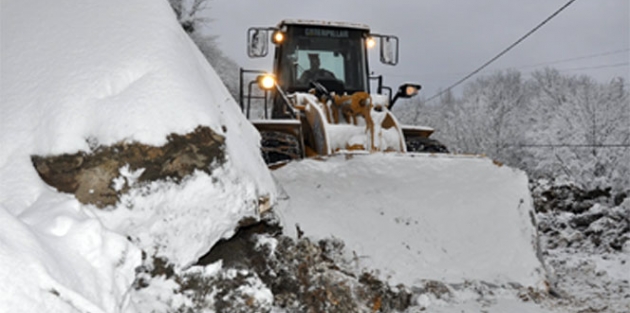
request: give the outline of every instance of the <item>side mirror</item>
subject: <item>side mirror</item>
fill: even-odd
[[[380,61],[385,64],[390,65],[395,65],[398,63],[399,53],[399,48],[398,37],[394,36],[384,35],[380,35]]]
[[[269,47],[269,28],[249,28],[248,33],[248,45],[247,43],[248,51],[248,56],[251,58],[265,57],[268,53]]]
[[[402,98],[410,98],[418,94],[419,90],[421,89],[421,85],[417,84],[414,84],[406,83],[404,84],[403,84],[399,87],[397,92],[394,97],[389,108],[391,110],[393,107],[397,99]]]

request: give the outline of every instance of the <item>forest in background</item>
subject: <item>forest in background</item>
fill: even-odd
[[[630,185],[630,100],[627,82],[618,77],[607,83],[600,83],[587,76],[565,75],[554,69],[548,68],[534,72],[526,77],[520,72],[515,70],[499,71],[488,75],[480,76],[464,85],[462,95],[458,97],[449,91],[431,103],[426,103],[421,97],[392,109],[397,117],[405,124],[427,125],[436,129],[434,137],[442,142],[453,152],[483,154],[502,163],[525,170],[533,178],[550,178],[577,183],[582,189],[611,188],[616,191],[627,190]]]

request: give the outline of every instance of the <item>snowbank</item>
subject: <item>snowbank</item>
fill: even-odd
[[[0,306],[10,312],[60,312],[69,311],[112,312],[125,311],[128,302],[127,291],[133,278],[133,268],[140,263],[140,251],[124,237],[130,236],[139,247],[151,253],[160,253],[181,264],[192,261],[223,236],[228,236],[241,217],[255,214],[258,197],[267,196],[274,202],[274,184],[259,154],[257,132],[246,120],[216,74],[176,21],[168,2],[151,0],[131,1],[27,1],[8,0],[1,3],[1,29],[0,178],[0,220],[3,230],[0,234],[0,279],[3,285]],[[42,182],[31,164],[31,155],[46,155],[90,151],[91,147],[123,141],[162,146],[170,133],[185,134],[200,125],[208,126],[226,138],[227,161],[213,177],[199,172],[181,184],[162,182],[129,194],[123,205],[106,212],[79,204],[74,197],[56,192]]]
[[[256,144],[258,135],[246,120],[233,117],[241,115],[237,106],[220,80],[188,37],[180,28],[167,1],[147,1],[130,3],[126,1],[106,2],[67,1],[51,4],[46,1],[2,1],[2,107],[0,139],[3,148],[0,159],[3,192],[0,199],[14,213],[20,213],[33,199],[38,190],[31,190],[38,180],[29,162],[24,162],[22,157],[32,154],[45,155],[89,151],[89,144],[108,145],[121,140],[157,145],[165,144],[168,133],[185,134],[200,125],[205,125],[227,137],[229,154],[238,167],[264,185],[268,182],[268,174],[262,170],[257,151],[248,145]],[[31,179],[26,183],[22,173],[30,173]],[[25,190],[12,188],[20,183]]]
[[[8,312],[69,312],[73,311],[106,312],[117,312],[129,300],[127,293],[134,279],[134,269],[140,262],[140,251],[120,235],[107,230],[96,219],[90,218],[83,212],[74,199],[61,197],[50,190],[40,195],[32,215],[15,217],[0,205],[0,226],[2,230],[0,237],[0,277],[3,286],[0,295],[0,306]]]
[[[475,280],[496,284],[518,283],[527,286],[541,287],[544,277],[542,265],[536,257],[535,230],[530,217],[533,208],[528,188],[527,176],[521,171],[496,165],[486,158],[412,154],[407,156],[388,154],[336,156],[323,161],[309,160],[292,163],[274,172],[288,198],[281,202],[281,212],[288,231],[295,230],[296,223],[307,236],[323,237],[334,236],[345,241],[348,248],[355,251],[362,266],[379,270],[381,275],[395,283],[416,284],[423,280],[434,280],[454,283]]]

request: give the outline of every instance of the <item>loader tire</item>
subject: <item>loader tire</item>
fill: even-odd
[[[284,161],[288,161],[301,158],[302,154],[299,139],[292,135],[284,132],[274,131],[261,131],[261,152],[266,164],[272,164]]]
[[[449,153],[447,147],[438,141],[433,139],[421,137],[416,137],[412,138],[406,138],[407,152],[417,152],[438,153]]]

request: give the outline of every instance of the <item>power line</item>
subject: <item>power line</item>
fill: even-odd
[[[577,57],[566,59],[540,63],[529,65],[525,65],[518,67],[515,68],[518,69],[548,65],[562,63],[573,61],[586,59],[610,55],[617,54],[630,51],[630,49],[620,49],[622,50],[618,50],[589,55]]]
[[[576,0],[570,0],[564,5],[550,16],[543,21],[511,45],[502,51],[497,55],[484,64],[474,71],[458,81],[444,90],[426,100],[428,102],[438,97],[467,80],[469,78],[476,74],[489,65],[502,56],[521,42],[532,34],[565,9]]]
[[[630,148],[630,144],[574,144],[518,144],[514,145],[506,145],[508,146],[525,148],[524,147],[531,148],[529,147],[536,148],[549,148],[562,147],[585,148]]]
[[[610,55],[618,54],[630,51],[629,48],[623,49],[603,52],[599,53],[580,56],[570,58],[539,63],[509,67],[500,68],[497,70],[506,69],[521,69],[541,66],[562,63],[579,60],[587,59]],[[409,78],[416,78],[419,76],[416,74],[406,74],[404,75],[396,73],[391,73],[383,72],[382,74],[388,77]],[[439,73],[434,72],[432,73],[423,73],[427,75],[450,74],[448,73],[438,72]],[[463,73],[450,73],[452,75],[459,75]],[[622,66],[620,65],[613,65],[616,66]],[[604,66],[608,68],[608,65]]]
[[[558,70],[561,71],[567,71],[584,70],[597,69],[604,68],[619,67],[626,66],[630,65],[630,62],[624,62],[622,63],[610,64],[594,66],[577,68],[561,69]]]

